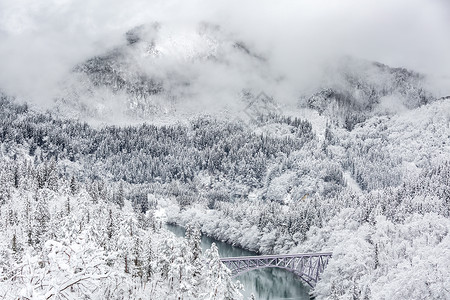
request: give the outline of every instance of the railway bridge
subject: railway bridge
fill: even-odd
[[[304,253],[302,254],[276,255],[250,256],[236,257],[222,258],[221,262],[227,266],[231,271],[233,278],[249,271],[264,268],[278,268],[285,269],[292,272],[298,276],[311,287],[314,288],[318,280],[320,275],[324,270],[333,253]]]

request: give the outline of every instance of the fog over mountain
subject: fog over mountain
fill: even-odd
[[[448,0],[314,0],[246,1],[102,0],[0,0],[0,299],[29,299],[303,299],[356,299],[373,300],[449,299],[450,265],[450,7]],[[231,249],[229,255],[265,254],[278,255],[277,266],[288,270],[246,273],[243,287],[231,274],[260,267],[261,257],[254,266],[247,257],[227,266],[220,261],[226,254],[218,248]],[[185,227],[185,238],[173,235],[170,231],[182,232]],[[212,247],[202,245],[206,234]],[[298,258],[287,260],[293,252]]]
[[[450,7],[446,1],[362,1],[347,0],[334,3],[327,1],[283,1],[276,4],[266,1],[196,1],[143,1],[112,2],[99,0],[82,3],[75,1],[7,1],[0,2],[0,88],[7,93],[47,107],[54,107],[55,99],[76,97],[76,104],[97,96],[122,99],[107,104],[110,111],[130,109],[133,100],[116,89],[91,91],[87,85],[88,94],[73,86],[74,74],[80,74],[80,70],[100,58],[105,62],[115,60],[114,64],[131,76],[142,76],[154,79],[166,93],[152,102],[177,101],[177,110],[179,105],[195,98],[195,102],[188,105],[190,109],[202,111],[240,107],[239,95],[244,89],[257,93],[263,91],[281,103],[296,104],[301,96],[313,94],[327,83],[336,81],[329,69],[335,70],[344,57],[370,62],[377,61],[393,67],[404,67],[427,75],[423,84],[438,97],[448,94],[450,62],[449,13]],[[135,45],[127,45],[126,33],[131,31],[143,35]],[[163,110],[170,110],[171,104],[165,103]]]

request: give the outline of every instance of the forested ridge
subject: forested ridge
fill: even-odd
[[[82,261],[95,258],[92,269],[82,269],[87,281],[85,285],[74,284],[69,293],[110,293],[111,299],[132,298],[154,288],[162,296],[175,292],[187,298],[205,297],[212,290],[197,282],[219,276],[221,287],[216,289],[216,299],[238,297],[238,287],[230,281],[226,270],[209,271],[200,267],[192,237],[186,242],[170,240],[153,215],[155,211],[165,210],[170,222],[188,226],[196,219],[195,229],[219,239],[262,253],[333,251],[334,256],[315,291],[317,298],[391,299],[394,294],[400,299],[412,299],[417,292],[431,299],[442,299],[447,295],[449,255],[450,164],[448,160],[450,140],[448,100],[442,99],[412,109],[402,115],[374,115],[350,127],[338,120],[327,122],[323,136],[319,135],[308,120],[274,114],[262,115],[252,125],[241,121],[224,121],[210,116],[196,117],[186,124],[163,126],[147,124],[126,127],[108,126],[97,128],[75,120],[65,120],[49,113],[39,113],[3,95],[0,114],[1,129],[0,216],[2,220],[2,277],[0,293],[32,293],[49,296],[57,289],[62,295],[69,292],[63,285],[73,280],[81,267],[67,262],[62,254],[71,251]],[[54,269],[55,278],[67,278],[67,282],[45,284],[44,268]],[[418,270],[426,274],[407,284],[397,284]],[[148,251],[156,253],[166,262],[153,259]],[[214,249],[208,255],[210,260],[219,259]],[[427,250],[435,253],[433,257],[426,255]]]
[[[63,122],[51,116],[30,112],[26,105],[16,105],[2,98],[2,128],[0,172],[0,294],[1,299],[149,299],[199,299],[241,299],[240,285],[231,281],[230,271],[220,263],[217,248],[213,246],[203,254],[200,245],[200,230],[195,226],[188,230],[186,239],[178,239],[162,227],[162,221],[153,215],[157,203],[142,190],[136,195],[125,181],[118,182],[107,180],[107,176],[98,177],[91,169],[78,173],[73,170],[73,160],[84,156],[86,166],[93,160],[99,160],[94,154],[98,148],[90,145],[89,138],[96,134],[103,135],[87,125],[74,122]],[[133,201],[138,210],[133,207],[129,199]]]
[[[56,0],[0,0],[0,300],[267,300],[292,299],[339,300],[450,300],[450,1],[402,0],[357,1],[234,1]]]

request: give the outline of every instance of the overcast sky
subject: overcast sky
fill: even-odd
[[[51,95],[58,82],[77,63],[93,55],[101,53],[121,42],[124,32],[136,25],[157,21],[187,26],[203,21],[216,23],[251,43],[267,55],[279,71],[300,80],[311,66],[327,59],[344,55],[351,55],[366,59],[379,61],[394,66],[403,66],[433,75],[448,84],[450,77],[450,1],[442,0],[284,0],[277,1],[253,0],[183,0],[88,0],[0,0],[0,88],[10,93],[34,97]]]

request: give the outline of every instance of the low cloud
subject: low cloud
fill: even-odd
[[[0,88],[11,94],[22,96],[40,103],[47,103],[57,92],[59,82],[72,70],[73,66],[94,55],[102,54],[123,42],[125,32],[131,28],[146,23],[159,22],[184,28],[195,27],[200,21],[217,24],[268,58],[274,75],[286,78],[284,85],[298,89],[306,89],[321,78],[324,64],[344,55],[383,62],[389,65],[407,67],[433,76],[438,93],[447,93],[450,79],[450,34],[450,4],[442,0],[388,0],[368,1],[353,0],[331,1],[320,0],[244,1],[231,0],[223,1],[192,0],[188,1],[162,0],[147,1],[143,0],[118,1],[104,0],[85,1],[65,0],[2,0],[0,6]],[[234,84],[240,78],[229,78],[230,84]],[[234,71],[229,73],[236,76]]]

